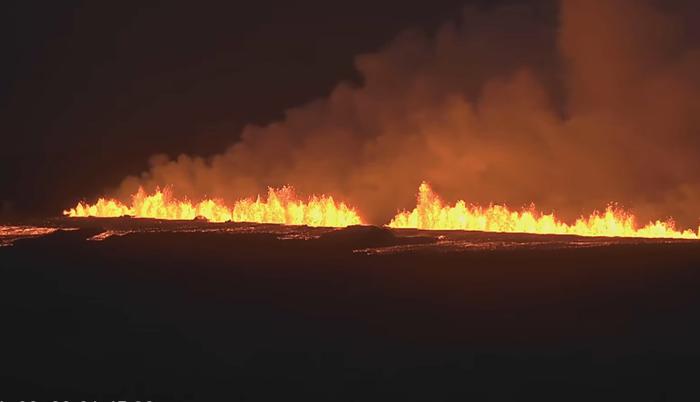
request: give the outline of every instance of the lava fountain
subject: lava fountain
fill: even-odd
[[[79,202],[76,207],[63,211],[64,215],[71,217],[111,217],[132,216],[138,218],[148,218],[178,220],[190,220],[200,217],[212,222],[245,222],[337,227],[362,224],[362,221],[355,209],[342,202],[337,202],[330,196],[311,196],[305,201],[298,199],[292,187],[286,186],[279,189],[268,188],[267,198],[263,201],[259,195],[256,199],[249,198],[236,201],[231,208],[220,199],[207,199],[194,203],[187,199],[181,200],[174,198],[169,190],[157,190],[152,194],[148,194],[141,188],[132,197],[131,206],[114,199],[101,198],[94,204]]]
[[[587,217],[581,217],[573,224],[564,223],[553,214],[544,214],[535,210],[535,206],[518,211],[512,210],[502,205],[490,205],[486,207],[468,204],[461,199],[452,206],[446,205],[427,183],[423,182],[420,186],[415,210],[399,212],[391,221],[388,226],[392,228],[413,228],[429,230],[465,230],[495,232],[511,232],[545,234],[565,234],[585,236],[663,238],[698,239],[698,232],[689,229],[681,231],[677,230],[672,220],[651,222],[641,228],[637,226],[635,215],[610,205],[602,213],[594,212]]]

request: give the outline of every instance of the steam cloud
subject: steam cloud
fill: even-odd
[[[413,208],[418,184],[425,179],[450,202],[460,198],[477,203],[502,202],[515,207],[535,202],[541,210],[553,210],[568,219],[618,201],[645,219],[674,216],[685,226],[696,227],[700,213],[700,182],[698,178],[700,151],[700,52],[689,45],[681,19],[637,0],[563,0],[559,7],[559,21],[546,24],[534,8],[510,7],[487,10],[466,9],[458,22],[447,23],[431,36],[413,32],[404,33],[379,52],[356,57],[356,66],[364,80],[360,86],[341,82],[328,97],[287,111],[285,120],[262,127],[246,126],[239,141],[219,155],[207,158],[182,155],[173,161],[161,156],[153,157],[151,169],[138,177],[125,178],[117,195],[132,194],[140,184],[147,189],[172,184],[177,195],[220,197],[228,201],[265,192],[268,186],[294,185],[300,194],[331,194],[357,207],[369,223],[386,224],[399,208]]]

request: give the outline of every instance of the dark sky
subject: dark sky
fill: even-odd
[[[4,216],[23,212],[54,214],[77,197],[92,198],[127,175],[146,169],[149,156],[157,153],[206,155],[219,152],[236,140],[240,128],[247,123],[264,123],[280,118],[282,111],[326,94],[340,80],[357,80],[353,67],[353,56],[378,49],[400,31],[412,28],[429,30],[458,14],[467,2],[488,8],[489,1],[445,0],[424,2],[391,1],[387,2],[231,2],[209,3],[185,1],[149,2],[124,1],[106,2],[68,1],[55,2],[13,1],[4,5],[5,53],[2,64],[0,176],[0,196]]]

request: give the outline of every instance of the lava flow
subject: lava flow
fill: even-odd
[[[609,205],[603,213],[595,212],[587,217],[581,217],[572,225],[562,222],[553,214],[543,214],[532,208],[519,211],[514,211],[500,205],[490,205],[486,207],[467,205],[462,199],[453,206],[445,205],[439,196],[435,194],[427,183],[420,184],[416,207],[412,212],[404,211],[396,215],[388,226],[394,228],[413,228],[431,230],[467,230],[493,232],[509,232],[545,234],[567,234],[583,236],[666,238],[698,239],[698,233],[688,230],[680,231],[676,229],[673,221],[653,221],[639,229],[636,224],[635,215]]]
[[[57,228],[29,226],[6,226],[0,225],[0,247],[12,245],[14,241],[25,238],[38,237],[53,233],[59,229]],[[63,229],[66,230],[74,230],[72,229]]]
[[[112,217],[131,216],[139,218],[148,218],[178,220],[189,220],[201,217],[213,222],[246,222],[335,227],[342,227],[363,223],[356,211],[342,202],[337,202],[330,196],[312,196],[305,202],[298,199],[290,186],[277,189],[269,188],[267,199],[263,201],[259,196],[255,199],[244,199],[237,201],[230,209],[222,200],[206,199],[194,204],[187,199],[183,200],[175,199],[168,190],[158,190],[149,195],[141,188],[132,197],[132,205],[126,205],[117,200],[101,198],[94,204],[79,202],[75,208],[64,211],[64,215],[72,217]]]

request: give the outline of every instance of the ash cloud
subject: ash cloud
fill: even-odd
[[[460,198],[477,203],[499,202],[518,207],[534,201],[541,210],[554,210],[568,220],[614,201],[634,210],[644,220],[674,216],[684,225],[696,227],[700,213],[700,179],[700,52],[688,38],[679,10],[661,9],[658,4],[633,0],[564,0],[551,16],[536,7],[506,7],[484,10],[466,8],[459,20],[447,23],[434,33],[404,32],[380,51],[355,58],[362,84],[340,83],[329,96],[287,111],[283,120],[264,126],[247,126],[238,141],[215,157],[181,156],[171,161],[163,156],[153,157],[151,170],[124,180],[116,194],[125,197],[139,187],[174,186],[175,193],[195,198],[205,196],[220,197],[228,201],[265,192],[268,186],[294,185],[300,194],[331,194],[357,207],[367,222],[384,224],[401,208],[413,208],[418,184],[425,179],[449,202]]]

